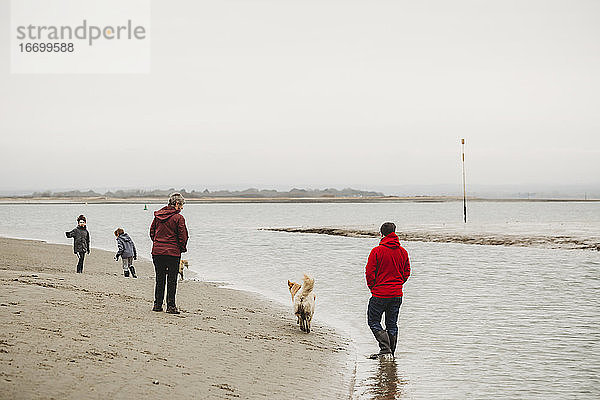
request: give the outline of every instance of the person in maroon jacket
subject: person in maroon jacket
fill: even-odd
[[[162,311],[166,277],[167,287],[167,313],[179,314],[175,301],[177,279],[181,254],[187,250],[188,233],[184,218],[180,213],[186,201],[180,193],[174,193],[170,195],[168,205],[154,212],[154,219],[150,227],[150,236],[153,242],[152,257],[156,274],[155,297],[153,311]]]
[[[410,264],[407,251],[400,246],[399,239],[395,232],[396,226],[391,222],[386,222],[381,226],[380,231],[382,238],[379,245],[371,250],[366,267],[366,281],[372,295],[368,304],[367,316],[368,324],[379,344],[380,353],[371,355],[371,359],[381,357],[386,358],[393,357],[396,348],[398,332],[397,321],[403,294],[402,288],[410,274]],[[381,324],[381,319],[385,312],[385,331]]]

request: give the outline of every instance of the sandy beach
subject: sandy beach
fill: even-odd
[[[290,309],[253,294],[219,287],[215,284],[188,280],[178,283],[177,300],[181,315],[152,312],[154,270],[150,261],[138,260],[135,265],[140,278],[126,278],[121,275],[121,263],[113,260],[113,253],[94,249],[86,259],[83,274],[75,274],[76,258],[70,246],[48,244],[44,242],[0,238],[0,399],[75,399],[192,398],[213,399],[292,398],[296,399],[349,398],[351,391],[351,376],[348,363],[349,341],[316,319],[311,334],[300,333]]]

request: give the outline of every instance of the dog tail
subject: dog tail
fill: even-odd
[[[305,273],[303,277],[303,282],[301,294],[300,293],[301,298],[306,298],[307,295],[311,292],[312,292],[314,285],[314,279]]]

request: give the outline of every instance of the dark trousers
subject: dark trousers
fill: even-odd
[[[400,306],[402,302],[402,297],[388,298],[371,297],[368,304],[367,316],[368,324],[373,333],[383,330],[381,323],[382,316],[385,312],[385,324],[388,335],[397,336],[398,332],[397,322]]]
[[[77,266],[77,273],[82,273],[83,271],[85,254],[87,253],[83,252],[78,252],[77,255],[79,259]]]
[[[164,298],[165,284],[165,279],[167,286],[167,296],[166,301],[167,307],[175,306],[175,299],[177,283],[177,279],[179,271],[179,267],[180,257],[164,255],[152,255],[156,275],[155,296],[154,306],[162,306]]]

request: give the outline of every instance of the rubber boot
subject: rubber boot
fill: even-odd
[[[137,278],[137,277],[134,266],[130,266],[129,269],[133,278]]]
[[[127,277],[129,277],[129,271],[127,270],[122,271],[124,272],[124,276]]]
[[[390,347],[392,355],[394,356],[397,343],[397,340],[398,336],[396,335],[390,335],[388,332],[388,336],[390,340]]]
[[[387,358],[392,357],[392,354],[390,346],[390,339],[387,332],[385,330],[381,330],[374,333],[375,338],[378,342],[380,348],[380,352],[372,355],[368,358],[374,359],[381,358]]]

